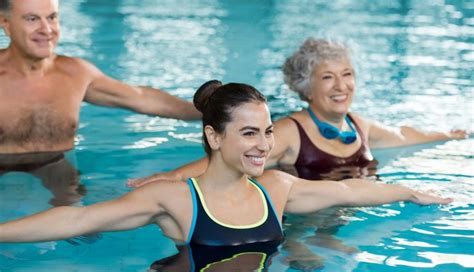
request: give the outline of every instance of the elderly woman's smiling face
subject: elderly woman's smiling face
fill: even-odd
[[[325,61],[314,69],[311,81],[311,91],[308,98],[315,111],[326,118],[338,118],[346,115],[352,102],[355,89],[355,77],[352,65],[349,59],[344,58],[342,59]]]

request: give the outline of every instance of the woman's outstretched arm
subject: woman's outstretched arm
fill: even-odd
[[[406,187],[392,184],[376,183],[372,181],[357,179],[350,179],[338,182],[334,181],[310,181],[294,177],[285,173],[280,172],[276,174],[281,178],[288,179],[291,183],[285,208],[285,212],[296,213],[308,213],[334,206],[372,206],[401,201],[408,201],[422,205],[439,204],[449,204],[453,199],[440,197],[416,191]]]
[[[26,217],[0,224],[0,242],[33,242],[65,239],[84,234],[93,233],[103,231],[114,231],[134,228],[148,224],[158,215],[163,211],[153,194],[154,190],[136,190],[123,196],[121,198],[84,207],[69,207],[67,206],[54,208]]]
[[[385,126],[375,121],[366,121],[368,124],[368,133],[369,146],[372,148],[384,148],[405,146],[438,141],[442,141],[460,139],[465,139],[469,137],[469,135],[467,131],[459,129],[454,129],[448,132],[426,131],[416,128],[408,126],[402,126],[398,128]]]

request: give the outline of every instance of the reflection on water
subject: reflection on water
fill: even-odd
[[[256,243],[237,246],[209,246],[191,245],[179,246],[177,254],[158,260],[151,265],[149,271],[160,271],[164,272],[169,271],[213,271],[217,272],[222,271],[267,271],[271,263],[271,260],[278,251],[277,248],[280,242],[269,242],[265,243]]]
[[[374,159],[363,166],[350,166],[352,165],[338,167],[328,168],[321,168],[303,166],[287,165],[279,165],[277,168],[292,175],[302,178],[310,180],[333,180],[338,181],[344,179],[352,178],[377,179],[377,169],[378,161]]]
[[[455,199],[452,204],[440,207],[435,206],[423,207],[405,203],[386,205],[378,207],[331,209],[309,215],[288,216],[284,223],[286,239],[282,249],[291,261],[288,265],[295,269],[313,269],[316,262],[329,271],[339,265],[337,258],[344,254],[345,258],[359,261],[356,271],[377,271],[386,266],[401,267],[421,267],[432,268],[439,265],[456,264],[466,268],[472,268],[473,249],[474,241],[474,213],[473,204],[474,186],[473,163],[474,147],[470,138],[465,140],[414,146],[409,148],[378,150],[373,154],[381,161],[375,170],[376,175],[368,178],[379,178],[385,182],[402,184],[421,191],[429,191]]]
[[[84,185],[80,184],[79,172],[75,166],[74,152],[70,152],[66,155],[62,152],[45,152],[41,153],[21,154],[0,154],[0,178],[5,175],[9,174],[9,179],[13,178],[12,175],[18,175],[14,173],[26,173],[38,179],[44,187],[52,193],[52,197],[48,202],[54,206],[66,206],[76,204],[86,195],[87,191]],[[0,181],[0,187],[7,186],[1,183],[6,182],[7,178],[2,178]]]
[[[357,255],[357,259],[362,262],[377,264],[382,264],[391,267],[403,267],[426,268],[435,268],[440,265],[453,264],[453,263],[457,264],[462,267],[467,268],[474,268],[474,255],[458,254],[448,254],[433,252],[420,252],[415,256],[425,261],[410,261],[402,260],[397,256],[388,256],[373,254],[367,252],[363,252],[365,253]]]

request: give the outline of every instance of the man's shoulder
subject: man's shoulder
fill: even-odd
[[[57,68],[67,72],[71,72],[76,74],[79,73],[92,73],[96,72],[97,68],[94,65],[87,61],[81,58],[75,57],[71,57],[63,55],[56,55],[54,61],[54,63]]]
[[[73,65],[84,66],[91,65],[90,63],[85,60],[81,58],[76,57],[72,57],[64,55],[56,55],[54,60],[56,64],[69,65]]]

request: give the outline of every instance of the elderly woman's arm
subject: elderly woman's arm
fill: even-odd
[[[137,188],[149,183],[157,181],[186,181],[187,178],[200,176],[204,173],[208,166],[209,161],[207,157],[202,157],[204,158],[199,159],[168,172],[161,172],[145,177],[141,178],[137,178],[128,180],[127,184],[129,187],[133,187]]]
[[[452,130],[448,132],[423,131],[423,130],[407,126],[402,126],[398,128],[390,127],[381,124],[375,121],[367,120],[356,115],[353,115],[358,123],[362,124],[362,126],[368,138],[369,146],[372,148],[384,148],[405,146],[425,143],[437,141],[442,141],[454,139],[464,139],[468,137],[468,133],[464,130]]]

